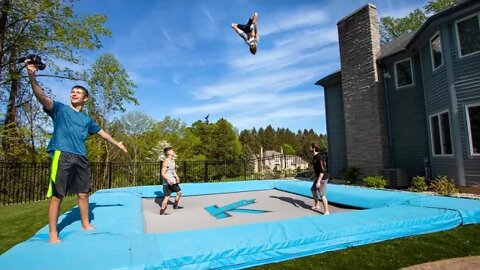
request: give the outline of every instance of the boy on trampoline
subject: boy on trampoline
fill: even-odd
[[[330,215],[329,211],[328,202],[326,196],[326,188],[328,180],[328,175],[326,169],[325,161],[322,154],[318,152],[321,150],[315,143],[312,143],[310,149],[314,156],[313,159],[314,175],[312,175],[313,181],[311,188],[312,196],[313,194],[314,206],[311,208],[315,210],[320,210],[319,200],[318,196],[320,196],[324,209],[324,215]]]
[[[255,55],[257,50],[257,46],[259,41],[259,38],[257,30],[257,19],[258,15],[259,14],[255,13],[249,19],[246,25],[234,23],[231,24],[231,26],[237,33],[245,42],[249,47],[251,54]]]
[[[163,150],[166,157],[162,164],[161,174],[163,181],[163,188],[164,198],[162,202],[160,211],[160,215],[164,215],[172,192],[176,192],[175,202],[174,203],[173,208],[176,209],[178,208],[178,204],[182,194],[180,186],[179,188],[180,179],[176,173],[175,161],[174,160],[175,155],[174,151],[172,147],[167,147]]]
[[[49,232],[49,243],[60,243],[57,226],[59,211],[62,200],[66,194],[76,193],[78,198],[78,206],[80,211],[81,221],[81,225],[84,230],[94,230],[95,228],[90,224],[89,215],[89,200],[88,193],[91,189],[91,184],[89,166],[86,156],[86,148],[85,143],[88,135],[97,134],[105,140],[116,146],[127,153],[127,150],[121,142],[117,142],[106,132],[88,115],[82,110],[89,96],[88,90],[85,87],[77,85],[72,87],[70,94],[70,104],[67,105],[54,100],[46,96],[36,79],[35,73],[37,70],[36,66],[28,61],[26,61],[28,75],[35,98],[42,104],[44,111],[53,119],[53,135],[48,145],[47,150],[53,157],[51,165],[50,179],[47,197],[51,198],[48,212]]]

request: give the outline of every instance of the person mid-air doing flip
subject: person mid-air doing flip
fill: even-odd
[[[231,25],[232,27],[237,33],[245,42],[249,47],[250,52],[254,55],[256,54],[258,42],[259,42],[259,36],[257,30],[257,21],[258,13],[255,12],[249,19],[247,23],[248,24],[243,25],[243,24],[232,23]]]

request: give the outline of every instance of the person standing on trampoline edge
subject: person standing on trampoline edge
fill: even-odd
[[[161,205],[160,214],[161,215],[165,214],[166,209],[172,192],[176,193],[175,201],[173,207],[175,209],[177,209],[180,198],[182,194],[181,189],[179,185],[180,179],[176,173],[176,167],[174,159],[175,155],[174,151],[171,146],[164,149],[164,153],[166,157],[162,164],[161,174],[163,181],[163,188],[164,198]]]
[[[311,208],[315,210],[320,210],[319,199],[320,196],[324,209],[324,215],[330,215],[329,211],[328,202],[326,196],[326,190],[328,179],[328,174],[326,170],[326,166],[325,161],[323,155],[319,153],[320,149],[315,143],[312,143],[310,149],[314,156],[313,159],[314,174],[312,175],[313,181],[311,188],[312,196],[313,194],[314,206]]]
[[[234,23],[231,24],[231,26],[237,33],[245,42],[249,47],[251,54],[255,55],[257,50],[257,46],[259,41],[259,36],[257,30],[257,21],[258,13],[254,13],[249,19],[246,25]]]
[[[82,111],[89,96],[88,90],[84,87],[79,85],[73,86],[70,92],[70,104],[67,105],[54,100],[46,96],[36,79],[35,73],[37,69],[34,65],[26,61],[28,75],[34,95],[41,104],[44,110],[53,119],[53,134],[46,151],[52,156],[51,168],[49,186],[46,197],[51,198],[48,211],[49,233],[49,243],[60,243],[57,225],[60,207],[62,200],[66,194],[71,194],[76,193],[78,198],[78,206],[80,210],[81,225],[84,230],[94,230],[95,228],[90,224],[89,215],[89,199],[88,194],[91,189],[91,182],[88,162],[86,156],[86,148],[85,143],[88,135],[97,134],[105,140],[116,146],[123,151],[127,153],[127,150],[121,142],[117,142],[94,121],[89,115]]]

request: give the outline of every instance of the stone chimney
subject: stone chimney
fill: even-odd
[[[373,5],[367,4],[337,23],[340,52],[342,84],[344,107],[347,158],[348,166],[360,168],[362,175],[374,175],[379,174],[381,169],[387,168],[389,158],[386,116],[383,86],[379,78],[380,69],[377,64],[376,60],[380,55],[380,36],[377,18],[377,8]]]

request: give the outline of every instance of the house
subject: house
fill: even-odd
[[[255,162],[254,163],[254,172],[260,172],[266,169],[273,171],[276,170],[298,170],[296,169],[305,170],[308,168],[309,164],[308,162],[304,161],[301,157],[293,155],[287,155],[283,154],[283,149],[279,152],[272,150],[265,150],[264,152],[262,147],[261,149],[261,154],[259,158],[254,158]]]
[[[338,178],[346,167],[358,167],[363,175],[374,175],[383,174],[395,178],[405,185],[414,175],[436,176],[445,175],[454,180],[460,186],[480,184],[480,1],[467,0],[432,16],[416,31],[400,37],[390,43],[381,46],[376,7],[368,3],[337,23],[339,42],[341,69],[321,79],[316,84],[324,87],[329,154],[328,158],[330,174]]]

